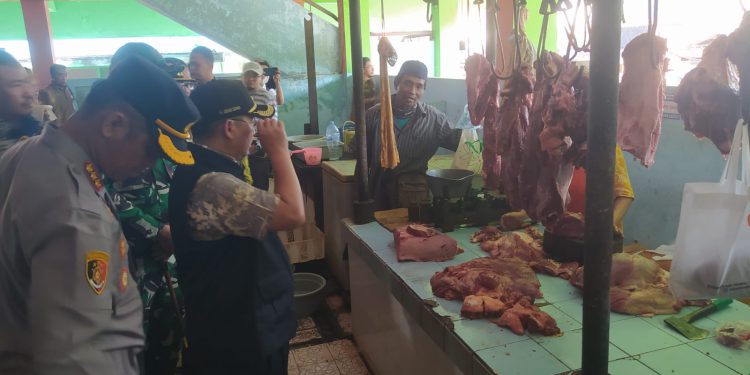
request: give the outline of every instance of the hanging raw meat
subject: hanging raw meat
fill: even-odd
[[[750,12],[745,12],[740,27],[729,35],[729,42],[728,57],[737,67],[739,71],[740,83],[741,110],[744,122],[750,124]]]
[[[622,79],[619,89],[617,141],[623,151],[629,152],[642,162],[644,166],[648,167],[652,165],[658,144],[661,131],[664,102],[666,97],[664,75],[667,69],[667,61],[665,57],[667,49],[666,39],[648,33],[644,33],[636,37],[626,45],[622,53],[624,68]]]
[[[725,35],[720,35],[704,49],[701,61],[698,66],[686,74],[680,83],[675,93],[674,100],[684,123],[685,130],[692,132],[698,138],[708,137],[713,142],[723,155],[727,155],[730,151],[734,130],[739,117],[740,107],[739,96],[730,86],[729,64],[728,60],[729,46],[729,38]]]
[[[521,166],[520,181],[521,190],[523,198],[524,208],[533,219],[539,219],[533,215],[542,210],[536,207],[543,207],[549,205],[549,201],[560,199],[559,194],[550,192],[548,186],[539,186],[541,176],[548,178],[552,175],[546,162],[546,158],[541,149],[539,136],[544,126],[542,116],[544,105],[551,96],[554,77],[560,69],[563,61],[559,55],[543,51],[543,57],[535,62],[536,72],[532,106],[530,114],[530,122],[524,143],[524,152]]]
[[[584,164],[586,152],[586,111],[588,103],[588,77],[581,68],[551,52],[545,52],[543,58],[537,61],[536,81],[529,130],[526,136],[523,160],[521,167],[521,188],[525,210],[530,217],[548,227],[552,227],[564,212],[569,198],[568,191],[575,167]]]
[[[529,123],[529,110],[531,106],[531,95],[533,91],[533,75],[530,66],[522,66],[518,71],[513,73],[501,95],[503,101],[499,110],[498,129],[496,135],[497,152],[501,159],[501,179],[507,202],[513,210],[520,210],[524,208],[520,185],[520,173],[524,149],[524,142]],[[485,129],[488,124],[485,120]]]
[[[465,64],[467,89],[467,99],[471,122],[476,126],[483,122],[483,140],[484,144],[483,155],[483,174],[486,188],[492,190],[498,189],[500,184],[501,162],[497,147],[497,143],[499,130],[497,122],[498,100],[498,81],[493,72],[492,66],[484,56],[475,53],[467,59]]]
[[[480,125],[484,119],[490,102],[497,99],[497,90],[498,92],[497,80],[493,74],[492,66],[488,60],[483,56],[479,54],[472,54],[465,62],[468,108],[472,124],[476,125]]]
[[[667,314],[673,314],[680,311],[683,304],[671,294],[668,287],[669,272],[665,271],[654,261],[639,255],[617,253],[612,256],[612,266],[610,296],[611,311],[620,313],[634,315]],[[582,267],[575,272],[570,280],[571,284],[583,289],[584,268]]]
[[[381,106],[380,117],[380,163],[382,168],[390,169],[394,168],[399,164],[400,160],[395,137],[393,121],[393,115],[391,99],[389,78],[387,73],[388,64],[394,65],[398,55],[386,36],[380,39],[378,46],[378,52],[380,56],[380,76],[381,96],[380,100]]]
[[[398,261],[444,261],[452,259],[464,250],[459,248],[456,240],[431,228],[417,224],[410,224],[397,228],[393,231],[394,241]]]

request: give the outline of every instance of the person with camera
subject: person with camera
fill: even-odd
[[[251,97],[256,104],[276,106],[276,97],[266,89],[263,83],[264,72],[262,67],[257,62],[249,61],[243,65],[242,81]]]
[[[257,59],[254,61],[261,65],[264,73],[263,78],[264,85],[268,91],[274,95],[276,99],[274,104],[277,106],[283,105],[285,101],[283,92],[281,84],[281,71],[276,67],[270,67],[269,63],[265,60],[261,59]]]

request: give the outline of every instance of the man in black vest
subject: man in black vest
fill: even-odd
[[[288,342],[295,334],[296,325],[290,264],[284,248],[273,230],[291,230],[303,224],[305,219],[301,189],[288,154],[284,123],[271,119],[255,120],[273,115],[273,107],[255,105],[239,81],[214,80],[197,87],[190,95],[203,117],[191,128],[195,143],[190,145],[195,159],[195,165],[175,170],[169,197],[169,213],[181,286],[185,295],[188,347],[185,358],[185,374],[287,374]],[[270,156],[275,174],[275,195],[253,187],[244,180],[240,161],[248,152],[256,127],[259,139]]]

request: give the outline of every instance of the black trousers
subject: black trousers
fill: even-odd
[[[217,353],[209,353],[196,348],[191,347],[185,353],[183,364],[183,374],[188,375],[240,374],[251,375],[287,375],[289,349],[288,345],[284,345],[283,347],[271,354],[265,357],[259,357],[249,353],[245,356],[241,358],[230,358]]]

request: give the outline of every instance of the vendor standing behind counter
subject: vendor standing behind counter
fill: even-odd
[[[426,88],[427,68],[421,61],[405,61],[394,81],[397,91],[391,98],[393,103],[394,130],[400,159],[400,163],[395,169],[385,169],[380,166],[380,150],[381,146],[380,133],[381,104],[377,104],[367,111],[365,121],[366,125],[369,180],[369,186],[374,198],[376,210],[385,210],[400,207],[406,207],[411,203],[426,200],[429,195],[424,176],[428,161],[440,147],[456,151],[462,130],[451,128],[446,116],[436,108],[420,101]]]

